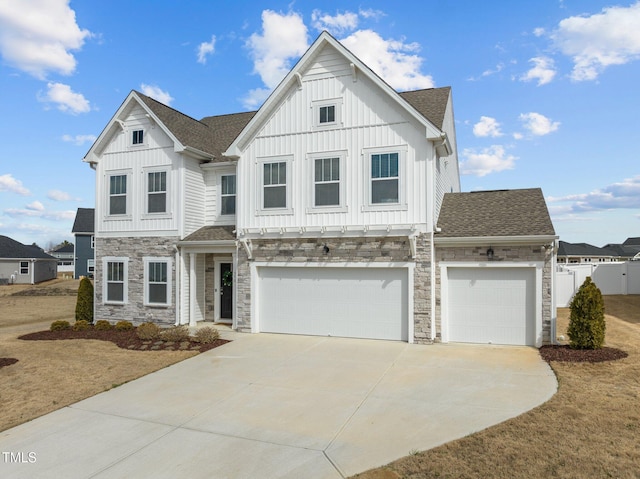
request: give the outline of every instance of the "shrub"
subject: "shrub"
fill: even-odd
[[[212,327],[207,326],[197,330],[194,336],[194,341],[204,344],[211,343],[218,339],[219,339],[220,335],[218,330]]]
[[[75,321],[86,321],[89,323],[93,323],[93,308],[94,289],[90,280],[85,277],[80,281],[77,295],[77,299],[75,313]]]
[[[569,326],[567,332],[570,347],[574,349],[597,349],[602,348],[605,338],[605,331],[606,327],[604,315],[604,303],[601,292],[588,276],[572,300],[570,306],[570,315]]]
[[[133,325],[130,321],[126,321],[122,320],[124,321],[118,321],[115,326],[116,331],[129,331],[133,329]]]
[[[58,320],[53,322],[52,321],[50,328],[51,331],[62,331],[71,329],[71,326],[69,322],[64,320]]]
[[[95,330],[106,331],[111,330],[113,327],[109,321],[105,320],[98,320],[95,324],[94,328]]]
[[[140,325],[136,328],[136,333],[139,338],[143,340],[153,340],[159,338],[161,330],[157,324],[151,322],[147,322]]]
[[[178,326],[175,326],[162,330],[160,336],[162,340],[167,341],[172,341],[177,342],[184,341],[189,339],[189,331],[187,325],[182,325]]]
[[[77,320],[74,324],[72,328],[75,331],[82,331],[87,330],[90,328],[90,324],[88,321],[84,320]]]

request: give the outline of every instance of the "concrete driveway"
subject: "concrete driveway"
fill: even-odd
[[[514,417],[548,400],[557,391],[555,376],[534,348],[440,344],[427,347],[397,342],[285,335],[224,333],[233,337],[233,342],[12,429],[0,433],[0,476],[4,478],[148,478],[336,478],[345,477],[408,455],[411,451],[428,449]]]

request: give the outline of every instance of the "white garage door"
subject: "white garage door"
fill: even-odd
[[[283,333],[398,340],[407,340],[407,269],[403,268],[300,267],[259,267],[258,271],[259,279],[259,331]]]
[[[494,267],[488,268],[450,268],[447,273],[448,279],[448,319],[449,341],[462,342],[520,345],[535,345],[535,268]]]

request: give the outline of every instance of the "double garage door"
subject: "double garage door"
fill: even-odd
[[[448,330],[448,341],[460,342],[520,345],[535,345],[535,285],[536,277],[534,268],[502,267],[477,267],[473,268],[449,267],[447,272]]]
[[[258,310],[260,331],[265,332],[378,339],[401,340],[406,341],[408,337],[408,268],[313,267],[258,267]]]

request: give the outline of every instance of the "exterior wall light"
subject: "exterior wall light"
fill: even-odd
[[[488,260],[492,260],[494,257],[494,251],[491,246],[489,248],[486,253],[487,257]]]
[[[325,244],[323,246],[323,252],[326,256],[330,251],[330,248]]]

